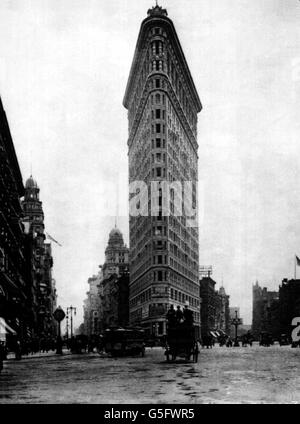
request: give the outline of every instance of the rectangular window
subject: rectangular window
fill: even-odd
[[[156,79],[155,81],[156,81],[155,85],[156,83],[156,88],[160,88],[160,79]]]
[[[156,109],[156,119],[160,119],[161,117],[161,110],[160,109]]]
[[[156,148],[161,148],[161,140],[162,139],[158,138],[156,140]]]
[[[157,177],[161,177],[161,168],[159,167],[160,168],[156,168]]]
[[[162,255],[158,255],[157,258],[158,258],[158,262],[156,263],[161,264],[162,264]]]
[[[161,125],[160,124],[156,124],[156,133],[160,133],[161,131]]]
[[[162,271],[158,271],[157,276],[158,274],[158,280],[156,281],[163,281],[163,278]]]
[[[155,41],[155,54],[159,54],[159,41]]]
[[[158,327],[158,335],[163,335],[163,323],[161,322],[157,323],[159,324]]]

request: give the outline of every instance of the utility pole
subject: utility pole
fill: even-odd
[[[76,307],[73,307],[71,304],[71,306],[67,308],[67,316],[69,316],[69,311],[70,313],[70,323],[71,339],[73,336],[73,311],[74,313],[74,317],[76,314]]]
[[[66,323],[66,335],[68,341],[69,338],[69,319],[68,312],[68,308],[67,308]]]
[[[239,347],[239,344],[237,334],[238,326],[242,324],[242,320],[239,318],[238,317],[238,312],[236,309],[235,314],[235,319],[234,317],[231,321],[231,325],[235,326],[235,338],[234,347]]]

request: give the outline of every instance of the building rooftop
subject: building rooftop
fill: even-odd
[[[156,4],[156,6],[148,10],[148,13],[147,11],[148,16],[168,16],[167,10],[165,9],[164,9]]]
[[[31,188],[38,188],[37,182],[33,179],[32,174],[27,180],[25,184],[25,187],[26,189]]]

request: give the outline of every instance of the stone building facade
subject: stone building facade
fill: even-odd
[[[98,274],[91,277],[88,280],[89,289],[87,293],[86,292],[87,296],[84,302],[84,330],[85,334],[89,336],[95,334],[99,334],[101,329],[100,318],[100,309],[99,286],[103,278],[103,274],[101,270]]]
[[[119,326],[124,327],[128,326],[129,322],[129,273],[125,271],[122,271],[118,274],[112,274],[101,282],[101,306],[102,312],[101,321],[102,331],[109,327]]]
[[[216,282],[209,276],[201,278],[200,283],[201,312],[201,334],[202,338],[211,332],[220,331],[230,335],[230,325],[229,302],[229,295],[227,295],[223,286],[218,290],[215,289]]]
[[[198,334],[200,330],[199,268],[198,224],[196,216],[193,224],[189,222],[189,217],[194,215],[197,205],[198,155],[197,132],[197,114],[201,111],[202,107],[173,23],[168,17],[166,10],[156,6],[148,11],[148,17],[142,22],[123,103],[128,112],[129,130],[128,146],[129,150],[129,182],[132,188],[130,204],[136,203],[137,216],[130,215],[130,323],[144,326],[147,332],[160,336],[166,333],[166,312],[171,304],[183,306],[187,300],[193,311]],[[187,189],[183,191],[189,198],[189,206],[195,209],[191,213],[180,205],[184,182],[190,182],[190,193]],[[144,183],[141,187],[133,188],[137,181]],[[153,196],[153,186],[157,190]]]
[[[102,330],[110,326],[124,326],[128,325],[129,319],[128,313],[129,307],[129,249],[124,242],[123,236],[121,232],[118,228],[113,228],[110,233],[107,247],[105,251],[105,262],[102,267],[103,273],[103,278],[100,283],[99,287],[100,305],[100,324]]]
[[[217,293],[218,303],[217,316],[216,329],[222,331],[228,335],[230,334],[230,315],[229,306],[230,296],[226,294],[225,287],[221,286]]]
[[[89,335],[102,333],[108,326],[123,326],[128,325],[129,294],[129,249],[124,242],[123,236],[120,230],[115,227],[110,231],[108,243],[105,252],[105,260],[104,264],[100,266],[100,273],[88,279],[89,289],[84,304],[84,321],[83,326],[85,334]]]
[[[51,244],[46,241],[43,210],[42,203],[39,198],[40,190],[35,180],[31,177],[26,181],[24,197],[22,201],[22,205],[24,213],[24,221],[28,226],[26,232],[32,239],[32,257],[34,297],[33,301],[36,319],[35,331],[35,335],[39,337],[52,337],[56,336],[57,330],[57,324],[53,317],[53,313],[56,307],[56,292],[55,283],[52,277],[53,260]]]
[[[29,265],[30,255],[30,240],[26,239],[22,222],[23,214],[20,198],[24,195],[24,188],[21,174],[6,115],[0,97],[0,317],[6,328],[2,331],[7,331],[8,336],[16,334],[19,339],[22,339],[31,333],[35,318],[32,309],[32,280],[31,269]]]
[[[110,231],[109,237],[108,244],[105,251],[105,261],[102,268],[103,276],[104,279],[108,277],[113,274],[119,275],[124,269],[128,270],[129,262],[129,250],[124,241],[123,236],[120,230],[116,227]]]

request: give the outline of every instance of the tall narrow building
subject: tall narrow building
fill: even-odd
[[[52,255],[51,244],[45,242],[44,227],[44,216],[42,204],[39,198],[39,194],[40,190],[35,180],[30,176],[25,185],[25,193],[22,205],[24,211],[25,217],[28,221],[30,226],[30,232],[33,238],[33,273],[35,293],[36,319],[37,323],[35,333],[40,337],[53,337],[56,333],[56,324],[53,317],[53,314],[56,303],[56,291],[52,274],[53,260]]]
[[[201,111],[202,107],[173,23],[168,17],[167,10],[157,6],[148,10],[148,15],[141,25],[123,104],[128,111],[129,129],[128,147],[129,163],[129,182],[132,188],[134,182],[144,182],[147,188],[143,205],[138,204],[142,216],[130,216],[130,323],[141,325],[149,332],[158,336],[164,335],[166,331],[166,322],[165,317],[170,304],[183,306],[187,301],[193,311],[197,330],[200,334],[199,264],[197,217],[192,226],[188,218],[192,216],[185,208],[187,202],[182,206],[178,200],[186,192],[184,182],[191,182],[190,204],[196,209],[197,203],[198,157],[197,130],[197,114]],[[153,182],[164,182],[167,191],[160,186],[157,202],[153,195]]]

